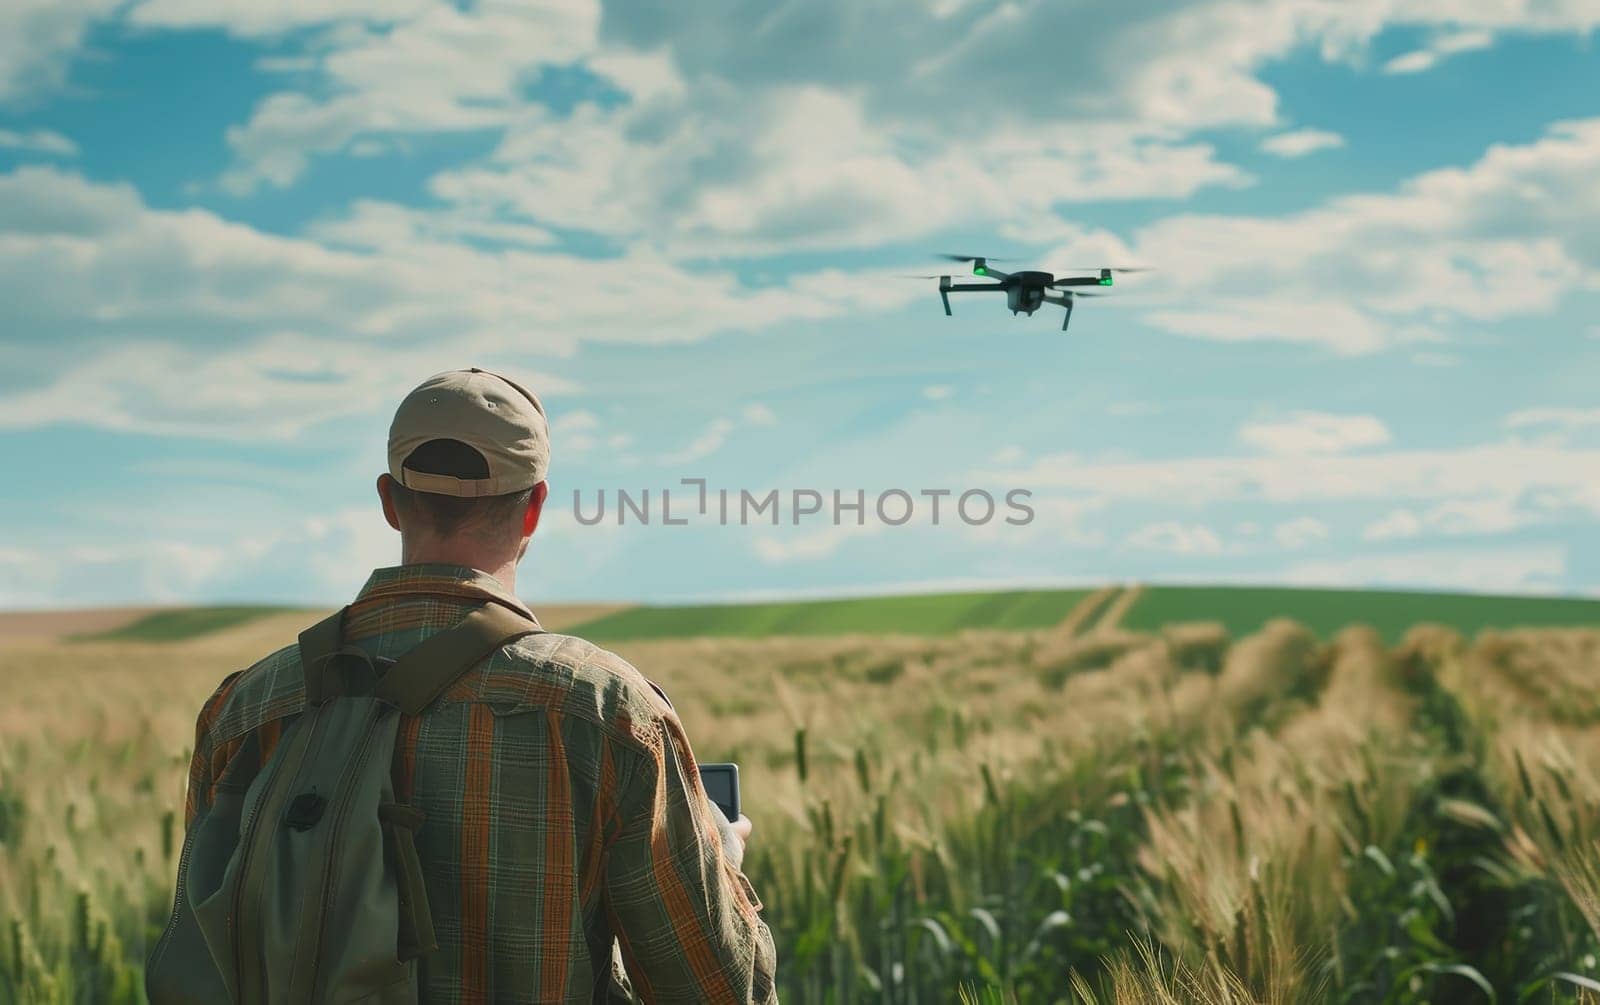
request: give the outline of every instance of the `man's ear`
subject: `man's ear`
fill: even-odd
[[[525,538],[531,537],[536,530],[543,508],[548,496],[549,487],[547,481],[541,481],[534,486],[527,508],[523,514],[522,535]]]
[[[376,485],[377,491],[381,501],[383,513],[389,525],[398,532],[401,528],[391,489],[395,481],[389,473],[379,474]]]

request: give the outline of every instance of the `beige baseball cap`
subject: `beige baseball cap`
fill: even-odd
[[[399,405],[390,428],[388,442],[389,474],[404,486],[418,491],[462,497],[503,495],[532,487],[546,477],[550,453],[548,426],[542,405],[530,390],[502,375],[476,367],[437,374],[413,389]],[[441,439],[459,440],[477,450],[488,463],[489,478],[467,479],[410,470],[404,466],[405,460],[423,443]]]

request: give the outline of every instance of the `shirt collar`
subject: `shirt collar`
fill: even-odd
[[[357,602],[421,594],[438,595],[460,599],[467,602],[495,601],[505,605],[537,622],[532,610],[491,574],[466,566],[441,563],[416,563],[375,569],[357,596]]]

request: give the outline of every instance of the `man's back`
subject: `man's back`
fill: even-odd
[[[723,830],[701,790],[689,746],[671,706],[626,661],[581,639],[542,633],[518,640],[466,672],[423,715],[403,721],[395,755],[397,795],[426,814],[417,842],[439,949],[418,962],[424,1002],[588,1001],[607,989],[616,938],[638,994],[646,1000],[763,1001],[773,998],[774,951],[754,892],[724,848]],[[492,577],[458,565],[419,564],[377,570],[348,612],[344,638],[376,657],[395,658],[485,602],[527,610]],[[298,647],[290,646],[225,680],[201,712],[189,794],[190,820],[224,773],[252,771],[238,756],[268,758],[286,722],[305,707]]]

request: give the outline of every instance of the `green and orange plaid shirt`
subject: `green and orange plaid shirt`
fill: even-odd
[[[577,637],[539,633],[511,643],[467,672],[422,715],[404,720],[396,746],[396,794],[425,812],[418,842],[439,949],[418,961],[422,1000],[429,1003],[593,1001],[620,994],[612,960],[617,947],[634,995],[645,1001],[774,1002],[775,949],[752,886],[724,850],[720,813],[706,798],[683,726],[663,695],[622,658]],[[187,822],[213,799],[213,787],[236,755],[269,757],[284,727],[303,710],[306,696],[297,644],[225,678],[199,713],[186,810]],[[488,574],[455,565],[418,564],[375,570],[346,615],[345,638],[375,657],[395,658],[487,601],[506,604],[532,617],[531,611]]]

